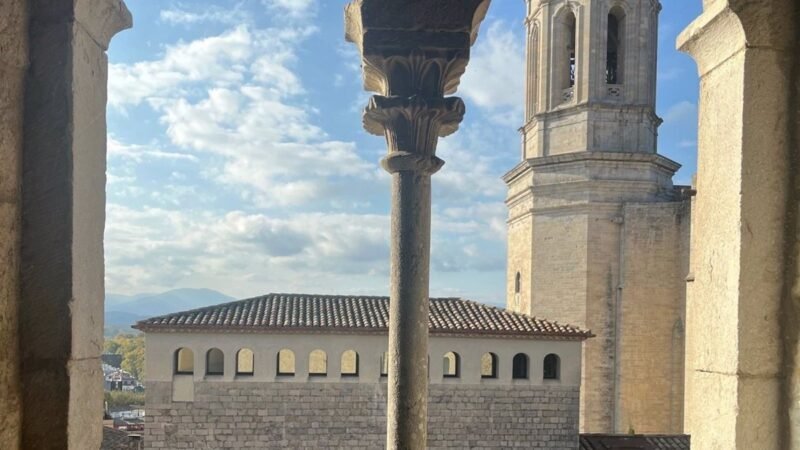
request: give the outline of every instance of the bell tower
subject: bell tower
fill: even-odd
[[[578,152],[618,152],[656,154],[657,129],[661,121],[655,114],[658,17],[661,8],[658,0],[528,0],[527,39],[526,111],[523,138],[524,159]]]
[[[521,162],[503,177],[508,186],[508,252],[507,307],[512,310],[588,328],[597,336],[584,344],[581,425],[584,432],[621,433],[673,433],[682,431],[683,391],[683,322],[685,306],[685,280],[688,270],[689,206],[686,187],[673,187],[672,177],[681,166],[657,153],[657,135],[661,119],[655,114],[659,0],[527,0],[525,123],[522,128]]]

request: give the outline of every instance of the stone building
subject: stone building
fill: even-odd
[[[386,440],[386,418],[388,298],[272,294],[261,297],[139,321],[136,327],[146,333],[146,421],[145,441],[147,448],[333,448],[366,449],[384,448]],[[429,396],[429,448],[533,448],[573,450],[577,448],[581,359],[581,342],[590,336],[588,332],[461,299],[430,299]]]
[[[800,190],[796,169],[800,164],[800,4],[796,0],[703,0],[703,14],[679,37],[680,47],[696,60],[700,75],[698,192],[693,202],[690,274],[686,313],[685,427],[696,450],[800,448],[800,279],[797,266],[800,244],[797,212]],[[0,2],[0,214],[0,417],[0,443],[12,450],[34,448],[80,450],[99,448],[102,436],[102,389],[99,369],[102,340],[104,184],[107,47],[114,34],[132,23],[122,0],[76,0],[67,2],[9,0]],[[453,9],[435,7],[443,2],[429,0],[423,16],[384,16],[386,27],[404,26],[427,32],[454,14]],[[414,11],[407,0],[382,0],[383,12]],[[591,2],[573,0],[572,5],[592,16]],[[551,7],[563,2],[550,0]]]
[[[662,120],[656,115],[656,56],[660,3],[656,0],[527,0],[527,56],[525,106],[521,162],[503,177],[508,186],[508,249],[507,308],[591,329],[597,337],[585,342],[581,407],[582,430],[589,432],[679,433],[683,428],[683,384],[684,374],[685,280],[689,271],[690,188],[674,186],[671,179],[681,165],[657,154],[657,130]]]

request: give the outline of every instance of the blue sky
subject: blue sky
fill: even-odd
[[[186,287],[215,289],[239,298],[273,292],[387,294],[389,178],[377,165],[385,150],[384,139],[367,135],[361,126],[361,111],[369,96],[362,88],[356,49],[343,40],[343,0],[258,0],[174,1],[126,0],[134,16],[135,27],[115,37],[109,50],[109,142],[106,243],[107,291],[124,295]],[[523,51],[523,0],[494,0],[458,93],[467,102],[467,116],[458,133],[440,141],[438,153],[447,163],[434,179],[431,295],[461,296],[497,304],[504,304],[505,256],[505,187],[500,177],[519,162],[518,128],[522,123]],[[697,78],[693,61],[673,49],[676,36],[701,10],[700,1],[665,0],[661,18],[658,113],[665,121],[660,130],[660,152],[684,165],[675,182],[688,185],[695,170]]]

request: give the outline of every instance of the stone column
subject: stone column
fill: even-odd
[[[107,45],[115,33],[131,26],[131,15],[121,0],[29,0],[29,61],[24,102],[22,170],[22,207],[19,322],[22,392],[22,448],[83,450],[99,448],[101,439],[102,395],[100,356],[103,347],[104,271],[103,240],[105,209]]]
[[[365,88],[378,94],[372,97],[364,114],[364,125],[369,133],[386,136],[388,153],[381,164],[392,176],[391,255],[388,405],[387,410],[387,449],[425,449],[427,436],[428,366],[428,309],[431,203],[431,176],[445,163],[435,155],[438,138],[455,132],[464,115],[464,105],[460,98],[444,96],[454,93],[469,59],[469,52],[490,0],[354,0],[346,9],[347,39],[359,47],[364,75]]]
[[[24,80],[28,61],[27,40],[27,3],[23,0],[0,1],[0,443],[0,447],[18,448],[20,441],[21,402],[20,397],[18,339],[19,266],[21,203],[20,199]]]
[[[758,449],[771,450],[799,448],[798,417],[800,370],[797,363],[799,308],[796,280],[798,196],[795,173],[800,164],[800,153],[797,148],[798,112],[799,5],[796,0],[704,0],[704,13],[679,38],[679,48],[695,57],[701,78],[697,196],[694,201],[691,253],[691,271],[694,276],[687,293],[687,318],[685,430],[692,435],[692,449]]]

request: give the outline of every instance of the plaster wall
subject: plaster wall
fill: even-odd
[[[312,334],[298,334],[170,333],[159,333],[147,332],[146,337],[146,353],[145,358],[147,381],[171,382],[173,378],[174,351],[185,346],[193,351],[195,368],[193,378],[195,382],[210,380],[224,381],[297,383],[338,382],[377,382],[381,380],[381,356],[388,348],[388,337],[379,335]],[[543,359],[548,353],[557,353],[561,359],[561,377],[556,384],[564,386],[580,386],[581,342],[575,341],[451,337],[432,335],[430,339],[429,380],[433,384],[539,385],[556,383],[542,379]],[[249,348],[255,353],[255,369],[253,376],[236,376],[235,353],[242,348]],[[219,348],[225,355],[225,375],[205,375],[205,353],[212,348]],[[353,349],[359,354],[359,377],[340,376],[341,353]],[[318,349],[326,352],[328,364],[327,376],[308,376],[309,354]],[[283,349],[289,349],[295,353],[295,376],[277,376],[277,353]],[[513,380],[511,370],[512,358],[518,353],[528,354],[530,362],[529,380]],[[461,376],[457,378],[443,378],[443,354],[451,351],[458,353],[461,361]],[[480,378],[481,355],[491,351],[498,356],[498,377],[494,379]]]

